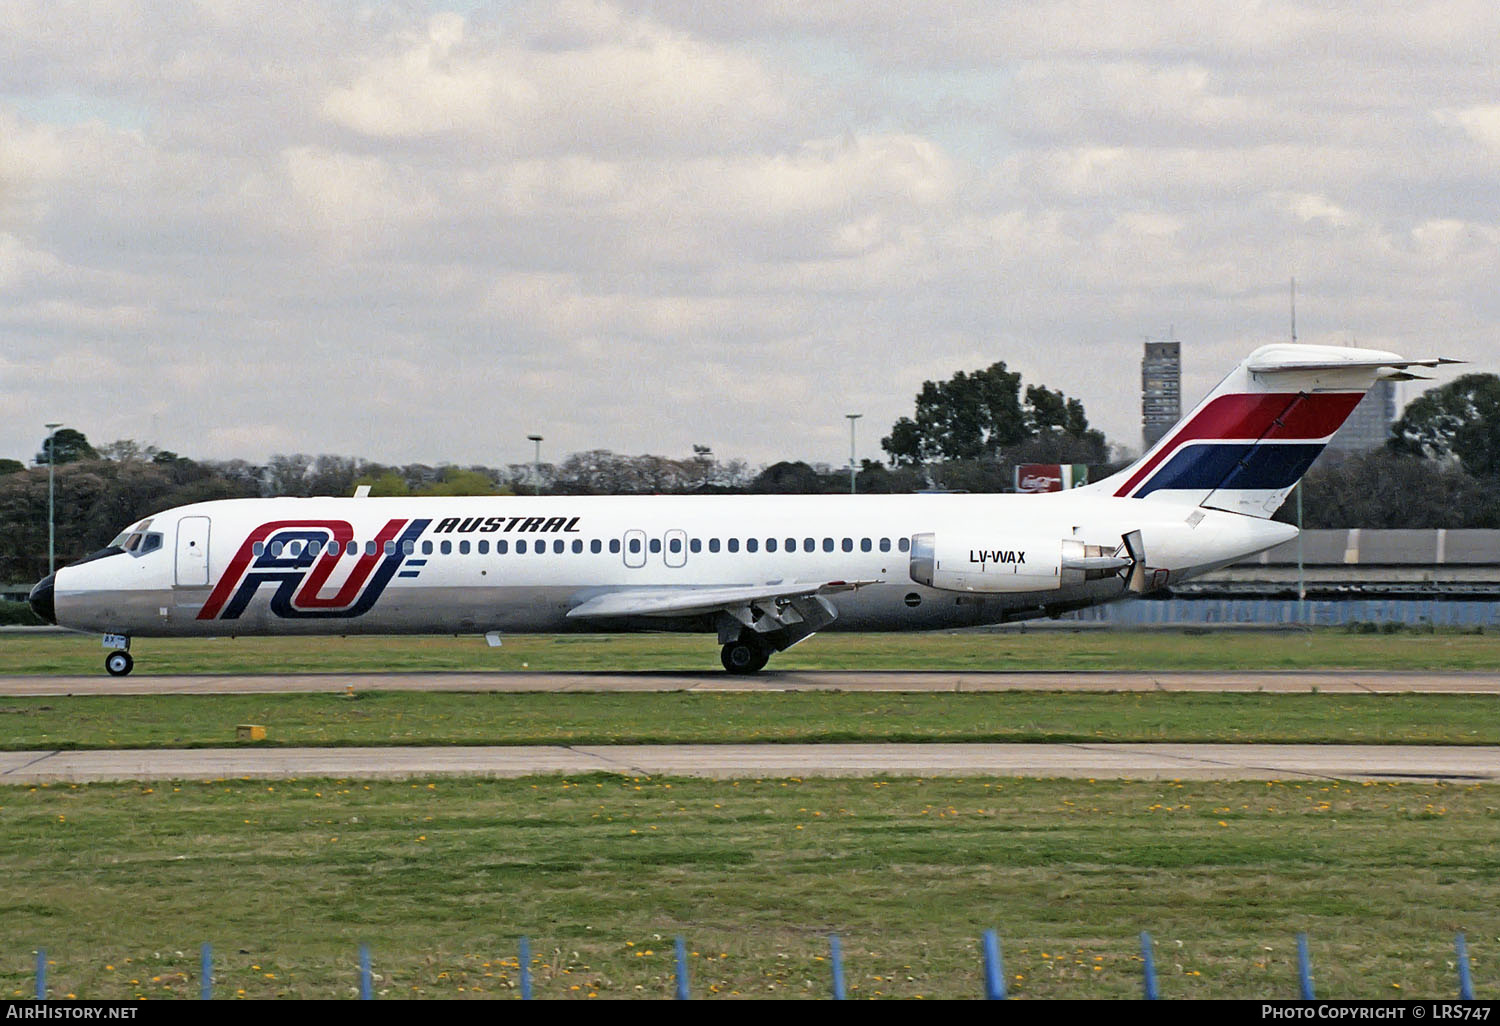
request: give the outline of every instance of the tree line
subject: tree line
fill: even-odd
[[[348,495],[367,484],[374,495],[839,493],[849,490],[848,468],[798,460],[752,468],[742,460],[719,460],[706,445],[683,458],[593,450],[571,454],[558,463],[515,463],[500,467],[381,463],[340,455],[277,454],[265,462],[197,460],[127,439],[95,446],[76,429],[61,429],[44,442],[29,467],[18,459],[0,459],[0,582],[34,582],[47,572],[49,466],[55,471],[56,557],[60,566],[106,545],[122,528],[154,512],[200,501],[241,497]],[[1500,377],[1468,374],[1410,403],[1385,448],[1340,460],[1321,458],[1304,480],[1304,527],[1500,528]],[[1001,364],[922,385],[912,417],[902,417],[882,441],[888,462],[861,461],[854,484],[860,493],[906,493],[924,490],[1009,492],[1015,465],[1023,463],[1087,463],[1095,480],[1114,470],[1103,434],[1089,426],[1082,404],[1044,386],[1021,387],[1020,375]],[[1278,516],[1290,520],[1295,506],[1289,502]]]

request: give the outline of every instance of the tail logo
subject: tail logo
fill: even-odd
[[[415,577],[426,560],[411,558],[416,540],[432,521],[428,519],[411,520],[393,518],[363,548],[354,544],[354,531],[348,522],[335,520],[275,521],[260,525],[248,534],[197,616],[197,620],[237,620],[263,585],[272,588],[270,611],[278,617],[292,619],[351,618],[363,615],[374,606],[394,576]]]
[[[1271,393],[1222,395],[1209,402],[1188,421],[1181,424],[1114,494],[1139,498],[1161,489],[1181,490],[1281,490],[1296,483],[1363,397],[1363,392],[1332,392],[1328,393]]]

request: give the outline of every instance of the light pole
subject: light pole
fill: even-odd
[[[56,429],[63,425],[59,422],[45,424],[49,431],[46,446],[49,470],[49,575],[55,573],[55,436]]]
[[[540,446],[544,436],[533,434],[526,437],[535,443],[534,476],[534,494],[539,495],[540,483]]]
[[[849,468],[851,495],[856,493],[856,467],[855,444],[855,422],[863,415],[858,413],[845,414],[850,423],[851,439],[851,446]]]

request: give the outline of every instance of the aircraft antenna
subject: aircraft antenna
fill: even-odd
[[[1296,300],[1295,277],[1291,277],[1290,294],[1290,317],[1291,339],[1293,343],[1297,343],[1296,320]]]

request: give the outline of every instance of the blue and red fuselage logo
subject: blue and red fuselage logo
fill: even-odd
[[[413,557],[411,550],[431,519],[392,519],[376,534],[372,545],[351,549],[355,534],[349,522],[336,520],[284,520],[263,524],[249,533],[197,616],[198,620],[238,619],[263,585],[272,588],[270,611],[282,618],[353,618],[370,610],[395,576],[415,577],[427,560]],[[332,594],[324,594],[330,580],[340,569],[348,569]]]

